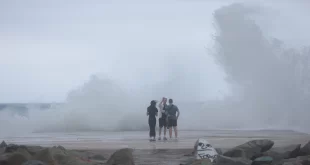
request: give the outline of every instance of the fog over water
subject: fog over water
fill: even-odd
[[[29,107],[26,117],[14,114],[9,110],[0,111],[0,129],[7,133],[20,132],[56,132],[118,130],[148,130],[146,108],[152,99],[160,100],[162,96],[174,99],[180,110],[179,128],[185,130],[218,129],[290,129],[309,133],[309,102],[310,62],[309,55],[310,35],[307,30],[310,26],[307,19],[309,1],[254,1],[250,2],[234,1],[158,1],[152,3],[137,1],[130,3],[125,1],[105,2],[93,1],[86,4],[79,1],[73,4],[61,2],[41,2],[32,0],[32,3],[22,4],[7,3],[6,6],[21,12],[15,15],[10,15],[10,11],[5,11],[9,16],[0,18],[4,26],[0,32],[4,39],[0,39],[0,53],[4,55],[4,62],[0,62],[3,68],[0,73],[4,77],[0,84],[4,93],[0,98],[5,102],[24,102],[31,101],[43,94],[47,99],[42,101],[60,101],[65,95],[65,104],[44,111]],[[24,26],[24,29],[11,29],[14,24]],[[34,12],[28,7],[36,7]]]

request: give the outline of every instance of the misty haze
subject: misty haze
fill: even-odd
[[[64,134],[78,132],[143,132],[143,138],[147,138],[149,128],[146,110],[152,100],[160,101],[162,97],[173,98],[181,113],[178,123],[181,139],[183,131],[214,131],[218,130],[239,131],[256,131],[263,130],[294,131],[306,134],[310,133],[309,123],[310,108],[310,23],[308,19],[310,3],[302,0],[288,1],[258,1],[219,0],[141,1],[89,1],[75,0],[63,1],[59,0],[47,1],[32,0],[26,1],[5,0],[0,2],[0,76],[0,121],[1,139],[26,135],[52,133]]]

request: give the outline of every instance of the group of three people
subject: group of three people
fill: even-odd
[[[159,104],[159,113],[160,115],[158,121],[159,119],[159,136],[158,140],[161,140],[161,136],[162,128],[163,128],[164,135],[163,140],[167,140],[166,135],[166,130],[169,129],[169,134],[170,140],[172,137],[172,128],[173,128],[175,135],[176,140],[178,136],[177,125],[177,121],[180,114],[180,112],[177,106],[173,104],[173,100],[169,98],[169,105],[167,105],[167,98],[164,97],[160,103]],[[149,136],[150,136],[150,140],[155,141],[156,139],[156,129],[155,131],[156,125],[156,116],[158,116],[158,110],[156,106],[157,101],[153,100],[152,100],[150,105],[147,109],[147,116],[149,116],[149,120],[148,121],[150,129]]]

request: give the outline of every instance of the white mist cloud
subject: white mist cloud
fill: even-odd
[[[68,131],[91,130],[139,130],[147,128],[145,111],[151,99],[159,99],[163,96],[172,97],[182,112],[179,123],[180,129],[254,129],[261,128],[294,129],[302,130],[309,123],[303,113],[308,104],[298,98],[306,98],[290,85],[295,83],[292,78],[298,78],[282,60],[277,59],[269,42],[270,37],[276,37],[292,46],[307,44],[309,34],[305,29],[295,26],[304,24],[303,14],[305,10],[294,2],[285,2],[290,8],[283,6],[284,1],[271,3],[264,1],[248,4],[244,7],[232,6],[226,8],[221,6],[231,4],[227,1],[158,1],[151,3],[139,1],[135,3],[122,1],[104,2],[94,1],[87,3],[80,1],[56,1],[44,2],[35,0],[16,4],[14,0],[3,4],[0,16],[1,21],[0,34],[1,73],[0,89],[3,93],[0,98],[4,102],[23,102],[32,101],[44,96],[43,101],[68,101],[64,106],[54,110],[45,111],[29,110],[29,119],[9,118],[8,112],[1,112],[0,122],[8,123],[4,126],[29,131]],[[215,47],[211,35],[216,31],[212,25],[213,18],[212,14],[215,10],[225,15],[216,18],[217,22],[221,21],[221,47]],[[232,96],[204,104],[198,104],[197,101],[204,101],[216,98],[222,98],[228,94]],[[301,17],[292,23],[292,19],[286,20],[288,13]],[[100,75],[98,79],[87,79],[92,74]],[[250,23],[242,19],[250,14]],[[224,77],[228,80],[232,93],[229,93],[229,89]],[[212,123],[208,125],[200,124],[206,120]],[[294,106],[298,108],[298,113],[293,112]],[[75,90],[67,97],[67,91]],[[284,16],[274,11],[286,13]],[[283,27],[292,27],[285,31]]]
[[[2,78],[0,89],[3,93],[0,97],[1,102],[56,101],[63,101],[68,91],[85,82],[90,74],[103,73],[127,84],[134,88],[147,84],[151,85],[154,81],[162,81],[160,76],[169,71],[169,65],[163,71],[162,65],[168,65],[167,63],[176,63],[201,75],[200,81],[209,86],[218,86],[215,88],[225,88],[225,84],[222,80],[222,76],[218,76],[219,72],[211,59],[205,57],[207,53],[205,48],[210,46],[210,36],[214,30],[211,23],[213,10],[224,2],[211,1],[207,2],[199,1],[156,1],[151,2],[139,1],[128,2],[124,1],[93,1],[89,2],[81,1],[58,1],[44,2],[37,0],[31,0],[26,2],[8,1],[1,1],[0,26],[0,52],[1,56],[0,67]],[[214,97],[218,93],[211,91],[213,87],[204,89],[204,98]],[[204,70],[206,74],[200,74],[200,68]]]

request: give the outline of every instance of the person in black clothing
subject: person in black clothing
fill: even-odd
[[[155,141],[156,134],[155,130],[156,124],[156,117],[158,114],[158,109],[156,107],[156,101],[152,100],[151,103],[151,104],[147,109],[147,116],[149,116],[148,122],[149,124],[150,130],[149,134],[150,138],[150,140]]]

